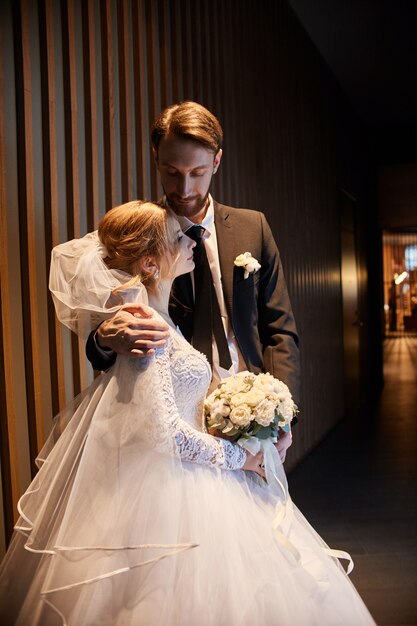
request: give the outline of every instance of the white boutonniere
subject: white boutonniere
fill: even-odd
[[[238,255],[234,261],[234,265],[238,267],[244,267],[244,279],[247,279],[249,276],[249,274],[257,272],[261,267],[261,265],[256,258],[254,258],[250,252],[245,252],[245,253]]]

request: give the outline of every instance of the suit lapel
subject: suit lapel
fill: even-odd
[[[230,319],[232,319],[233,297],[233,279],[235,251],[235,238],[230,217],[230,213],[227,207],[214,201],[214,214],[220,267],[222,279],[222,287],[226,305]]]

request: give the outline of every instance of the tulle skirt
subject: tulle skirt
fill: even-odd
[[[280,504],[285,519],[277,529],[272,526],[277,514],[277,497],[261,480],[244,471],[227,471],[186,462],[155,450],[128,425],[122,423],[109,400],[113,395],[111,375],[100,376],[86,394],[62,416],[41,457],[42,468],[20,502],[21,517],[0,573],[0,624],[30,626],[166,626],[264,626],[327,625],[356,626],[375,623],[338,561],[326,553],[327,546],[289,499]],[[57,439],[56,431],[65,427],[63,434]]]

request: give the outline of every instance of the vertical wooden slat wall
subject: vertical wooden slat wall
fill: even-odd
[[[11,284],[8,270],[9,256],[9,239],[8,235],[11,229],[8,221],[6,188],[3,182],[7,177],[6,136],[6,108],[4,100],[0,97],[0,175],[2,183],[0,187],[0,301],[1,313],[0,336],[0,347],[2,358],[2,366],[0,370],[0,438],[1,447],[0,451],[2,495],[1,499],[3,508],[0,526],[0,550],[4,552],[5,542],[5,528],[9,531],[13,524],[14,514],[20,490],[19,479],[19,468],[15,461],[17,457],[17,431],[16,427],[17,409],[14,399],[17,392],[16,387],[18,383],[14,375],[12,360],[13,344],[12,306],[10,298]],[[4,93],[7,75],[5,69],[4,49],[2,45],[0,49],[0,93]],[[11,22],[11,14],[9,14],[3,23]],[[4,41],[3,32],[0,40]]]
[[[42,74],[42,89],[45,95],[42,102],[43,171],[44,189],[45,236],[45,244],[48,252],[60,242],[59,233],[58,169],[57,162],[56,105],[54,28],[53,0],[46,0],[39,3],[39,18],[40,50]],[[48,298],[48,322],[50,366],[50,382],[53,414],[57,413],[65,404],[65,379],[62,334],[62,327],[56,317],[52,301]]]
[[[94,13],[95,4],[92,0],[88,0],[82,4],[83,12],[83,59],[85,123],[85,139],[86,203],[87,229],[93,231],[99,219],[99,162],[98,155],[97,84],[96,77],[98,73],[96,61],[95,40],[95,23],[96,17]]]
[[[44,422],[43,418],[44,402],[42,391],[41,372],[41,361],[43,357],[39,331],[40,323],[39,299],[42,287],[38,284],[38,266],[40,253],[37,238],[35,196],[35,165],[33,135],[33,115],[35,95],[32,88],[31,12],[29,0],[22,0],[15,8],[16,21],[19,21],[19,28],[16,40],[16,57],[18,61],[17,100],[17,109],[22,122],[18,127],[17,139],[18,143],[19,197],[18,208],[20,221],[21,278],[21,285],[23,304],[23,332],[25,348],[25,376],[27,393],[26,397],[28,412],[32,417],[28,422],[28,428],[32,467],[34,471],[34,458],[44,439]]]
[[[187,98],[201,102],[219,117],[225,132],[223,163],[213,182],[213,195],[224,203],[258,209],[266,212],[280,247],[301,338],[303,386],[302,412],[288,464],[293,467],[343,415],[343,376],[338,197],[340,186],[360,196],[362,157],[359,126],[330,73],[284,0],[76,0],[4,0],[1,4],[0,92],[1,316],[2,371],[1,384],[1,470],[6,536],[10,535],[17,498],[29,481],[34,459],[50,427],[53,415],[93,379],[91,369],[85,360],[83,343],[56,324],[46,282],[51,248],[59,242],[86,234],[110,207],[136,197],[157,199],[161,192],[150,149],[149,130],[152,120],[162,107]]]

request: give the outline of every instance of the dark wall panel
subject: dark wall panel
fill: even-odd
[[[95,228],[101,215],[112,206],[136,197],[157,199],[161,192],[150,152],[149,127],[161,107],[183,99],[196,99],[217,114],[225,131],[224,156],[212,190],[218,201],[266,212],[280,248],[301,338],[303,390],[301,413],[288,462],[293,467],[343,415],[343,359],[338,196],[341,186],[360,198],[363,181],[361,130],[334,80],[284,0],[118,0],[34,0],[6,0],[1,3],[0,96],[0,171],[2,230],[0,235],[2,331],[4,376],[0,378],[2,404],[8,414],[2,416],[2,472],[8,534],[17,498],[28,482],[31,463],[51,424],[52,415],[93,378],[80,341],[56,324],[47,287],[48,267],[52,245]]]

